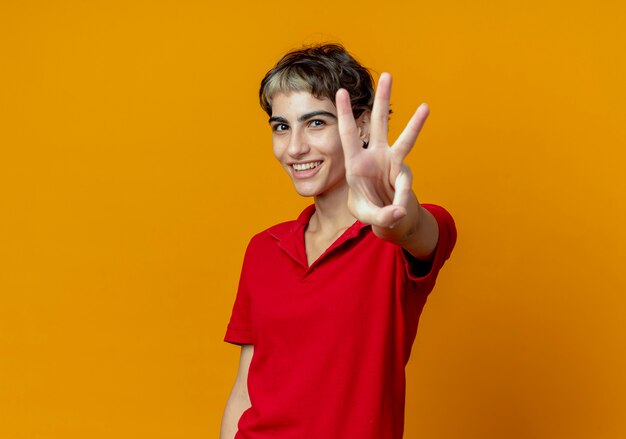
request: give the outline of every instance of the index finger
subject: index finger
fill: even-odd
[[[401,134],[392,147],[398,153],[402,160],[406,157],[413,147],[430,111],[427,104],[423,103],[418,108]]]

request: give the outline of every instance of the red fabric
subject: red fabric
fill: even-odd
[[[441,267],[450,254],[456,240],[456,231],[452,217],[440,206],[424,205],[437,219],[440,231],[438,245],[432,264],[425,264],[414,259],[398,246],[377,238],[369,227],[357,221],[316,261],[308,268],[304,244],[304,230],[314,210],[314,205],[305,209],[297,220],[277,225],[253,237],[246,252],[237,296],[225,338],[229,343],[254,345],[254,353],[248,376],[248,389],[252,405],[241,417],[236,439],[400,439],[404,432],[405,368],[416,333],[420,314]]]

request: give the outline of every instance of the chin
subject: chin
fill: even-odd
[[[297,185],[293,185],[295,190],[300,196],[305,197],[314,197],[320,194],[319,193],[319,192],[311,188],[306,188],[298,187]]]
[[[292,180],[296,192],[303,197],[315,197],[327,194],[342,189],[344,185],[347,185],[345,178],[335,182],[323,181],[324,182],[316,181],[318,182],[309,181],[300,181]]]

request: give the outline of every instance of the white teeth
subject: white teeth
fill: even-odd
[[[319,161],[315,161],[317,162],[301,163],[293,164],[292,167],[297,171],[302,171],[314,168],[318,166],[323,162]]]

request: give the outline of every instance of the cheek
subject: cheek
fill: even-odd
[[[272,141],[272,150],[275,158],[279,160],[280,160],[284,153],[284,149],[279,139],[273,138]]]
[[[327,155],[331,156],[336,159],[341,159],[343,162],[344,155],[342,146],[340,138],[337,136],[329,136],[324,143]]]

